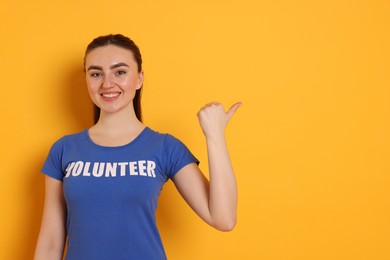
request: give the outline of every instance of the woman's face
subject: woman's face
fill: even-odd
[[[143,72],[138,72],[138,67],[131,51],[114,45],[106,45],[108,46],[99,47],[89,52],[85,59],[86,81],[89,94],[92,100],[101,110],[101,112],[108,113],[113,113],[125,109],[133,109],[133,100],[136,90],[141,88],[143,81]]]

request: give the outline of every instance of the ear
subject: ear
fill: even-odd
[[[138,77],[137,84],[136,88],[137,90],[141,88],[143,84],[144,76],[144,71],[142,71],[138,73]]]

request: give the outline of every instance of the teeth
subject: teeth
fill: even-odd
[[[112,93],[108,94],[102,94],[102,96],[107,98],[111,98],[115,97],[119,95],[119,93]]]

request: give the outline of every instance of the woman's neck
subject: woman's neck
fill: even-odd
[[[112,146],[116,146],[123,145],[130,142],[140,134],[145,127],[137,118],[134,111],[120,111],[113,113],[109,113],[102,111],[101,112],[98,122],[93,126],[89,130],[89,134],[91,139],[96,143],[101,145]]]

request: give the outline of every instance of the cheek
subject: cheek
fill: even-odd
[[[86,86],[89,92],[92,92],[97,90],[98,89],[98,85],[99,85],[97,81],[98,80],[92,80],[94,79],[87,78],[86,81]]]
[[[122,81],[124,82],[121,82],[121,85],[126,87],[126,89],[132,90],[136,90],[139,86],[137,84],[137,79],[133,78],[128,78]]]
[[[86,83],[86,87],[90,97],[93,102],[96,98],[96,96],[98,92],[98,88],[96,82],[94,85],[93,82],[87,81]]]

